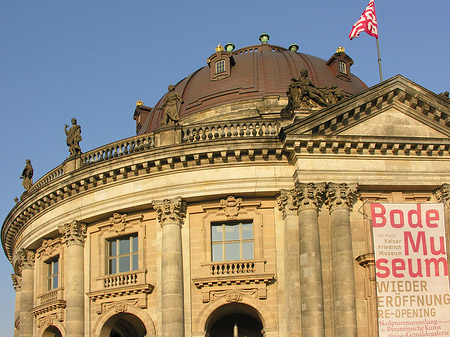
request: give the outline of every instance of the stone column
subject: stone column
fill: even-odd
[[[327,203],[330,209],[331,227],[332,268],[333,282],[333,292],[335,327],[335,337],[357,337],[355,288],[354,273],[354,265],[355,261],[353,256],[351,231],[350,222],[350,209],[357,190],[357,186],[353,185],[329,183],[327,189]]]
[[[282,212],[284,224],[285,248],[284,255],[285,253],[284,265],[285,273],[285,294],[287,330],[288,336],[293,337],[301,336],[301,321],[300,288],[300,274],[299,243],[299,228],[297,212],[298,208],[295,202],[294,197],[295,191],[282,190],[277,199],[280,211]]]
[[[322,203],[322,196],[324,192],[325,184],[297,183],[295,190],[295,197],[298,208],[299,230],[300,281],[301,291],[301,314],[302,336],[315,337],[324,337],[324,314],[322,273],[319,232],[318,217],[318,211]]]
[[[450,270],[450,184],[443,184],[440,188],[434,191],[435,196],[438,201],[444,204],[444,212],[445,230],[446,244],[447,256],[448,270]]]
[[[23,249],[18,252],[18,257],[19,267],[22,273],[22,285],[20,293],[20,324],[19,337],[33,337],[33,318],[31,312],[30,312],[34,304],[34,274],[35,252],[27,249]]]
[[[73,221],[58,228],[62,236],[62,242],[67,245],[64,264],[65,291],[66,305],[66,325],[67,337],[84,337],[84,299],[85,295],[84,282],[84,246],[86,235],[86,225],[77,221]]]
[[[182,246],[181,227],[184,222],[186,210],[186,204],[181,198],[171,199],[172,200],[154,201],[153,206],[157,212],[158,220],[162,229],[162,264],[161,268],[162,278],[162,282],[161,286],[162,292],[162,337],[184,336],[184,309],[183,286],[183,265]]]
[[[14,337],[19,337],[19,332],[20,332],[17,325],[20,321],[20,311],[21,313],[20,307],[20,303],[21,287],[22,281],[20,276],[16,274],[11,274],[11,280],[12,278],[13,285],[15,292],[15,302],[14,327]]]

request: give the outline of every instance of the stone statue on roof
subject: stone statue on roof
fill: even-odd
[[[81,127],[77,124],[77,120],[74,118],[71,119],[72,126],[68,129],[69,125],[65,124],[65,133],[67,137],[66,140],[67,145],[69,148],[70,156],[73,156],[81,154],[81,149],[79,143],[82,139],[81,134]]]
[[[31,187],[33,183],[32,181],[34,170],[33,172],[33,168],[29,159],[26,159],[26,164],[22,172],[20,179],[24,179],[23,180],[22,184],[26,191],[28,191]]]
[[[323,88],[316,87],[308,77],[308,69],[302,69],[300,73],[302,77],[296,78],[292,78],[287,92],[288,99],[288,103],[282,111],[284,113],[288,112],[289,113],[301,108],[311,108],[324,107],[342,100],[346,97],[345,91],[335,85],[330,88],[325,87]]]
[[[184,103],[180,96],[175,92],[175,88],[173,85],[169,85],[168,89],[168,93],[166,95],[161,108],[164,112],[165,116],[161,124],[164,125],[178,125],[180,117],[179,113],[182,103]]]

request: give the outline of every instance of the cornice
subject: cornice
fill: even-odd
[[[42,187],[27,195],[9,213],[2,227],[2,242],[5,253],[11,262],[14,243],[29,222],[43,213],[56,207],[64,201],[70,200],[90,191],[106,187],[112,184],[139,179],[146,175],[165,174],[179,172],[213,166],[228,165],[241,165],[248,163],[264,165],[267,161],[278,162],[283,162],[282,146],[277,136],[253,135],[248,137],[234,138],[207,139],[196,142],[181,143],[170,147],[155,148],[150,146],[143,146],[131,153],[123,152],[122,156],[104,155],[100,161],[99,156],[94,160],[84,163],[79,169],[65,174],[61,173],[62,167],[56,168],[35,183]],[[95,149],[93,153],[101,153],[101,150]],[[106,145],[105,148],[114,148],[114,146]],[[122,143],[128,143],[126,139]],[[40,182],[45,180],[45,184]]]

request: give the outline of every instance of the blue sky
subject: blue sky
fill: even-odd
[[[136,101],[140,99],[148,106],[153,106],[166,91],[168,85],[177,82],[204,65],[219,43],[223,45],[231,41],[239,48],[259,43],[258,38],[263,31],[269,34],[271,44],[287,47],[294,42],[300,45],[300,52],[328,59],[340,45],[354,61],[352,72],[357,75],[369,86],[379,83],[379,79],[375,39],[365,34],[352,41],[347,38],[351,27],[364,10],[369,0],[265,1],[154,1],[80,0],[76,1],[46,0],[21,0],[17,1],[3,1],[0,5],[0,110],[3,121],[1,125],[0,143],[4,151],[1,165],[0,220],[4,220],[23,190],[19,177],[28,157],[33,162],[35,181],[47,172],[62,163],[69,154],[65,143],[64,124],[70,124],[71,117],[76,117],[82,128],[83,139],[81,146],[84,152],[108,143],[134,135],[135,125],[132,117]],[[436,93],[450,90],[450,69],[448,62],[450,51],[450,38],[448,24],[449,0],[420,1],[416,0],[375,0],[378,22],[384,79],[400,74]],[[4,336],[12,336],[13,324],[14,292],[10,277],[12,270],[6,258],[0,254],[0,282],[3,304],[0,308],[0,330]]]

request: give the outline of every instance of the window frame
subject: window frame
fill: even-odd
[[[224,59],[219,59],[221,60],[216,61],[214,67],[215,71],[215,75],[217,75],[221,74],[226,73],[226,63]]]
[[[44,260],[44,264],[46,269],[46,291],[52,291],[57,289],[60,288],[61,276],[61,263],[59,255],[57,255],[45,261]],[[54,270],[55,262],[57,266],[57,271],[55,274]],[[56,288],[54,283],[55,279],[56,277]]]
[[[211,261],[214,262],[230,261],[243,260],[251,260],[255,259],[255,237],[254,220],[242,220],[240,221],[219,221],[211,222],[210,227],[211,237],[210,235],[211,249]],[[232,258],[230,259],[227,258],[228,246],[231,250],[231,246],[236,244],[240,245],[239,246],[239,258],[235,259]],[[238,232],[239,238],[230,238],[232,239],[226,237],[227,231],[226,232],[227,227],[235,226],[238,225]],[[221,226],[221,240],[213,240],[214,233],[213,228]],[[244,225],[251,225],[251,238],[244,238]],[[215,259],[214,248],[222,246],[221,253],[221,259]],[[251,243],[251,257],[246,257],[245,248],[245,244],[248,244]]]
[[[347,66],[346,62],[345,62],[341,60],[339,60],[338,63],[338,72],[341,74],[347,75]]]
[[[139,237],[138,233],[131,233],[126,235],[107,238],[105,246],[106,250],[106,254],[105,275],[113,275],[137,271],[139,270]],[[126,239],[129,243],[129,247],[128,252],[124,253],[120,253],[120,243],[121,241],[125,242]],[[127,257],[129,258],[128,263],[128,270],[121,270],[120,262]],[[116,255],[112,255],[112,244],[115,243],[116,245],[115,247]],[[114,261],[115,270],[113,273],[112,266],[112,261]]]

